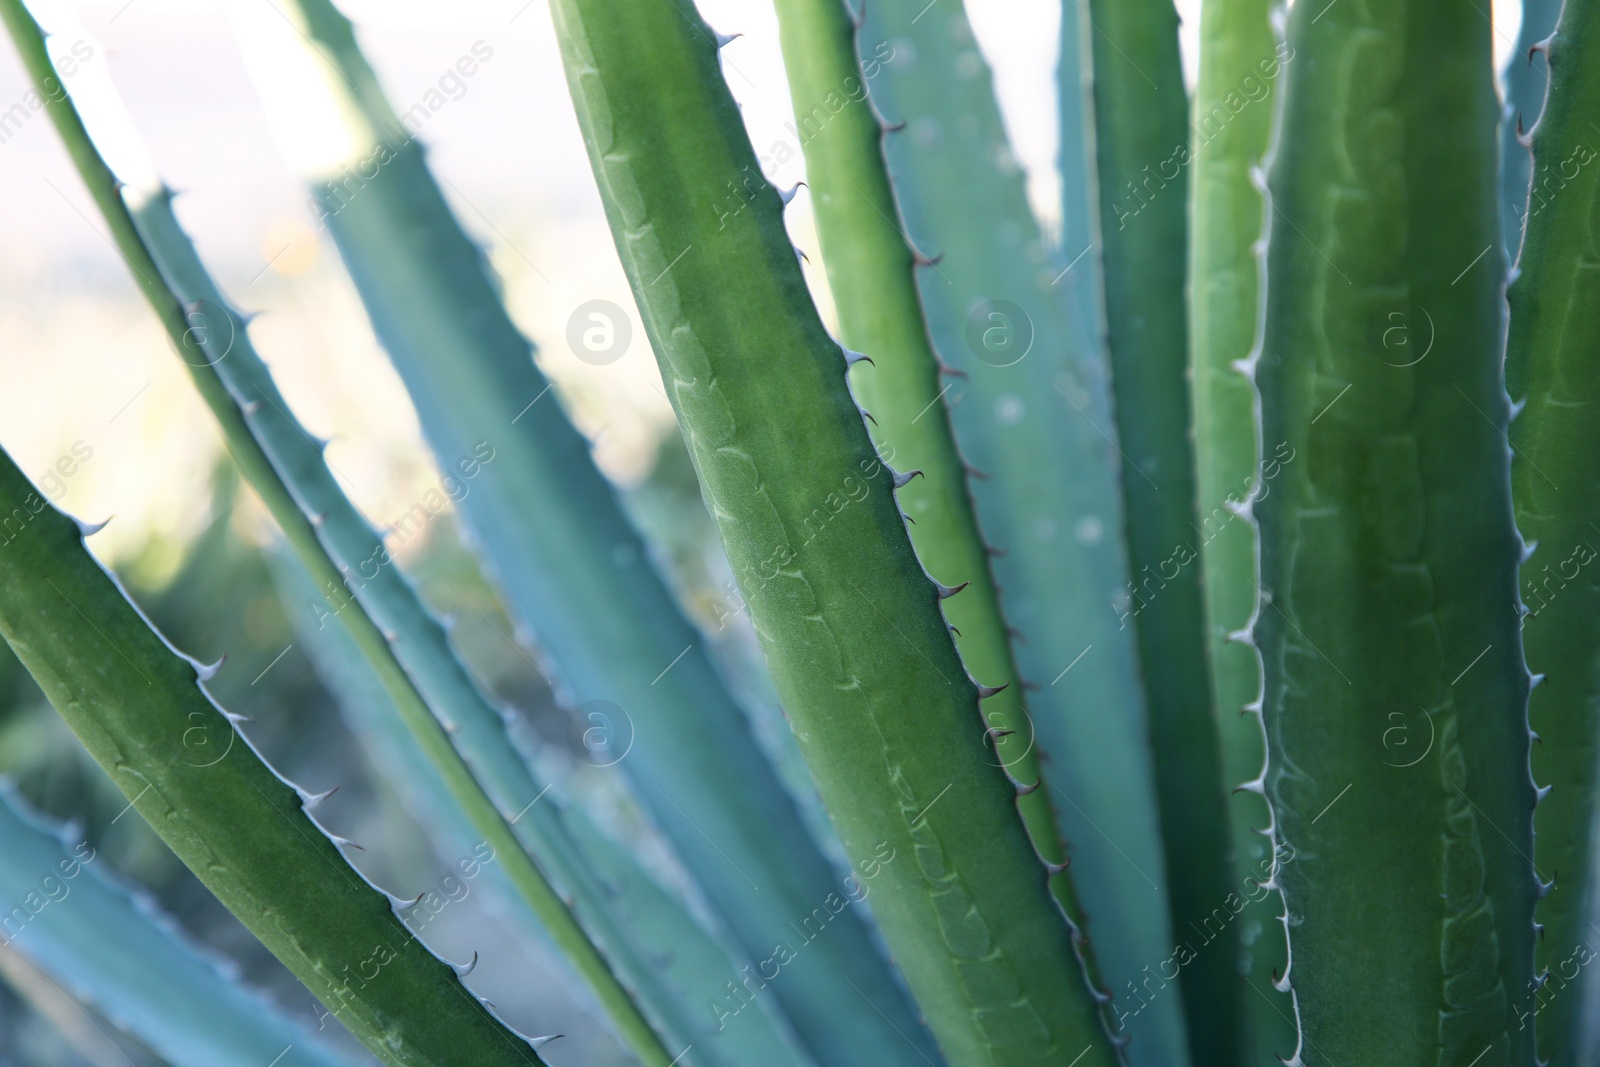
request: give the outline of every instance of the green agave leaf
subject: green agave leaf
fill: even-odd
[[[1587,999],[1578,972],[1595,957],[1593,847],[1597,771],[1600,767],[1600,587],[1582,573],[1600,551],[1600,489],[1596,480],[1600,433],[1592,408],[1600,398],[1595,349],[1600,335],[1600,230],[1596,217],[1597,161],[1600,157],[1600,74],[1586,60],[1600,45],[1600,12],[1593,3],[1568,4],[1548,48],[1551,91],[1531,138],[1533,169],[1539,176],[1525,211],[1527,225],[1516,275],[1507,292],[1510,320],[1506,370],[1509,392],[1519,407],[1510,429],[1517,528],[1532,550],[1521,567],[1522,637],[1529,667],[1541,681],[1530,697],[1529,720],[1541,743],[1533,748],[1534,780],[1550,789],[1537,811],[1534,859],[1541,874],[1555,883],[1537,911],[1543,927],[1535,968],[1547,977],[1538,989],[1519,988],[1519,1027],[1536,1016],[1541,1055],[1550,1063],[1584,1063]]]
[[[559,0],[552,8],[569,82],[608,218],[713,513],[797,737],[860,878],[871,877],[873,914],[951,1064],[1115,1063],[1116,1057],[1074,954],[1070,931],[1015,808],[1015,789],[986,746],[977,687],[966,675],[938,605],[946,589],[929,580],[917,560],[892,491],[905,481],[877,456],[845,382],[846,356],[819,321],[783,225],[781,197],[764,181],[718,66],[719,38],[693,14],[666,0],[646,0],[620,12],[608,3]],[[748,192],[728,204],[728,182]]]
[[[180,859],[370,1050],[391,1067],[442,1067],[447,1064],[541,1064],[527,1040],[504,1026],[460,983],[456,971],[411,936],[384,894],[365,883],[345,861],[338,845],[305,814],[318,798],[279,778],[236,729],[238,720],[213,704],[198,683],[211,672],[172,650],[83,547],[80,526],[48,505],[9,458],[0,453],[0,512],[21,521],[0,553],[0,632],[90,753]],[[41,82],[48,62],[37,29],[15,0],[5,0],[0,10]]]
[[[908,234],[925,260],[918,279],[933,349],[960,373],[946,397],[961,453],[982,475],[969,484],[987,542],[1003,552],[992,561],[1007,618],[1020,635],[1014,651],[1023,677],[1038,687],[1029,694],[1029,711],[1073,864],[1073,873],[1098,971],[1115,999],[1112,1010],[1123,1033],[1132,1037],[1127,1054],[1140,1067],[1172,1067],[1186,1062],[1182,1002],[1173,981],[1178,939],[1169,921],[1149,729],[1140,685],[1118,478],[1106,371],[1094,324],[1081,313],[1099,300],[1087,247],[1066,246],[1064,259],[1050,254],[1028,206],[1021,173],[1010,156],[987,71],[960,6],[877,0],[866,7],[858,51],[880,65],[868,91],[882,116],[905,129],[888,137],[884,150]],[[1068,52],[1061,78],[1079,83],[1078,56]],[[1068,218],[1067,232],[1087,235],[1089,222]]]
[[[1288,975],[1302,1028],[1298,1063],[1533,1065],[1533,1029],[1520,1024],[1533,974],[1533,785],[1528,771],[1527,680],[1515,607],[1520,540],[1512,523],[1506,397],[1500,373],[1502,261],[1497,223],[1495,116],[1490,24],[1471,4],[1343,2],[1296,5],[1289,15],[1290,62],[1282,141],[1269,170],[1272,200],[1265,343],[1259,370],[1265,442],[1287,442],[1295,454],[1259,505],[1263,599],[1254,628],[1264,661],[1268,762],[1265,784],[1280,837],[1295,854],[1277,873],[1286,904],[1292,963]]]
[[[534,639],[565,702],[580,719],[607,716],[616,725],[616,762],[724,921],[751,968],[761,968],[798,920],[841,891],[840,876],[821,850],[709,656],[707,640],[686,620],[608,484],[532,361],[531,347],[509,318],[491,281],[481,250],[465,235],[424,163],[422,149],[400,124],[356,44],[350,24],[326,0],[295,0],[288,11],[328,65],[318,69],[333,109],[349,116],[358,154],[379,162],[371,179],[319,181],[312,190],[382,342],[415,401],[425,434],[441,463],[470,455],[476,442],[490,440],[497,458],[482,468],[460,510],[513,612]],[[847,1056],[891,1064],[908,1053],[896,1028],[931,1046],[859,908],[837,914],[830,935],[811,944],[769,986],[805,1047],[822,1062],[845,1062]],[[737,970],[700,994],[706,1020],[714,1026],[743,1002],[725,987]],[[838,1024],[864,1007],[850,983],[869,991],[885,1016],[868,1011],[852,1032]],[[258,77],[268,98],[282,70]],[[277,89],[304,93],[299,81]]]
[[[1213,699],[1223,758],[1223,782],[1231,786],[1260,779],[1266,756],[1260,706],[1261,668],[1255,649],[1246,641],[1257,601],[1254,502],[1272,492],[1273,482],[1294,453],[1275,442],[1259,454],[1257,396],[1247,367],[1257,351],[1265,259],[1266,199],[1257,183],[1292,53],[1273,30],[1271,0],[1208,0],[1201,6],[1199,74],[1191,121],[1189,287],[1191,398],[1195,439],[1197,519]],[[1224,911],[1236,935],[1238,978],[1218,979],[1217,993],[1239,1033],[1239,1052],[1227,1060],[1267,1067],[1291,1055],[1297,1044],[1292,1003],[1272,988],[1288,965],[1279,898],[1265,889],[1277,858],[1266,835],[1272,816],[1259,790],[1236,789],[1228,799],[1233,877]]]
[[[1190,130],[1173,0],[1088,0],[1063,13],[1063,22],[1077,22],[1062,44],[1064,48],[1088,37],[1092,60],[1093,147],[1099,184],[1099,245],[1131,573],[1136,587],[1134,617],[1151,729],[1172,924],[1177,931],[1206,929],[1206,942],[1178,972],[1192,1058],[1199,1063],[1222,1063],[1238,1057],[1240,988],[1235,978],[1240,947],[1239,896],[1228,861],[1229,833],[1219,741],[1212,711],[1201,591],[1195,465],[1190,436],[1186,283]]]
[[[258,1067],[277,1056],[282,1067],[345,1067],[350,1062],[230,975],[222,961],[185,937],[175,921],[160,912],[154,901],[123,885],[97,860],[97,850],[62,827],[48,825],[9,783],[0,783],[0,899],[11,906],[0,917],[0,944],[27,957],[50,978],[177,1067]]]

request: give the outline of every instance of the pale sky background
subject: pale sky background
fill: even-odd
[[[314,432],[337,438],[330,454],[352,496],[382,525],[438,483],[408,401],[372,336],[330,244],[313,231],[301,186],[279,156],[220,4],[203,0],[98,0],[71,5],[101,45],[91,63],[103,63],[128,104],[159,171],[180,190],[179,214],[236,304],[266,313],[252,334],[302,418]],[[488,244],[517,319],[541,348],[540,364],[561,384],[606,469],[623,480],[639,477],[671,419],[641,328],[624,359],[604,368],[580,363],[565,346],[565,324],[576,305],[601,296],[632,310],[568,100],[545,0],[344,0],[393,100],[404,111],[479,40],[495,50],[462,95],[429,119],[421,134],[467,228]],[[63,506],[89,520],[118,516],[95,547],[113,560],[157,531],[193,531],[206,516],[204,480],[218,445],[211,420],[135,292],[47,119],[37,115],[0,146],[0,194],[6,207],[0,267],[0,441],[36,477],[80,440],[94,455],[65,486]],[[1060,0],[968,0],[980,45],[995,69],[1008,127],[1041,211],[1053,209],[1056,95],[1053,80]],[[725,50],[725,72],[757,145],[771,144],[791,117],[771,5],[753,0],[699,0],[715,29],[745,34]],[[27,82],[9,45],[0,45],[0,111],[22,98]],[[1500,50],[1509,55],[1519,16],[1518,0],[1495,2]],[[798,245],[816,248],[804,192],[788,215]],[[1198,0],[1179,0],[1186,47],[1193,48]],[[798,157],[771,177],[786,186],[803,175]],[[247,507],[239,521],[261,533],[263,520]]]

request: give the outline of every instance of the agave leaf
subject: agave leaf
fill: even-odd
[[[1221,754],[1212,710],[1202,599],[1187,369],[1186,254],[1190,160],[1188,112],[1173,0],[1086,0],[1063,14],[1063,22],[1078,21],[1063,47],[1082,34],[1091,42],[1095,156],[1099,190],[1099,242],[1131,573],[1140,592],[1135,622],[1150,723],[1173,928],[1204,931],[1206,940],[1179,974],[1191,1055],[1196,1063],[1223,1063],[1238,1056],[1240,987],[1235,979],[1240,938],[1228,853],[1229,835]]]
[[[174,1067],[258,1067],[279,1055],[282,1067],[346,1067],[350,1062],[230,975],[222,962],[188,939],[154,901],[117,882],[86,841],[74,840],[64,827],[47,825],[8,782],[0,785],[0,899],[16,904],[0,918],[4,946],[34,962],[57,987],[67,989],[114,1024],[132,1034]]]
[[[1578,973],[1597,953],[1591,918],[1594,905],[1593,844],[1597,769],[1600,765],[1600,588],[1580,573],[1595,561],[1600,542],[1600,491],[1595,478],[1600,432],[1593,409],[1600,396],[1594,349],[1600,334],[1600,234],[1595,213],[1600,76],[1585,59],[1600,45],[1600,13],[1592,3],[1568,4],[1548,48],[1551,91],[1531,139],[1533,167],[1541,177],[1525,210],[1527,225],[1516,277],[1507,291],[1510,313],[1506,374],[1509,392],[1520,407],[1510,429],[1517,527],[1533,550],[1521,567],[1522,637],[1530,670],[1544,677],[1530,697],[1529,719],[1541,742],[1532,752],[1535,781],[1550,788],[1537,813],[1534,861],[1555,883],[1537,911],[1543,927],[1535,968],[1548,976],[1539,990],[1517,989],[1522,1011],[1537,1015],[1540,1054],[1550,1063],[1582,1063],[1585,998],[1578,989]]]
[[[937,603],[943,591],[918,564],[893,493],[900,478],[877,456],[845,382],[846,356],[818,319],[783,224],[781,197],[766,183],[753,179],[738,204],[717,211],[726,184],[760,172],[718,65],[719,38],[698,17],[667,0],[649,0],[619,12],[608,3],[562,0],[552,7],[569,83],[613,233],[721,535],[792,724],[849,856],[872,883],[873,914],[951,1064],[1113,1063],[1116,1057],[1074,954],[1069,930],[1015,808],[1015,789],[984,743],[977,686],[967,678]]]
[[[1201,9],[1199,76],[1191,125],[1190,356],[1202,576],[1214,706],[1224,762],[1222,781],[1231,787],[1260,779],[1266,755],[1259,700],[1262,673],[1255,649],[1238,637],[1248,633],[1256,603],[1256,535],[1251,510],[1254,501],[1272,491],[1272,481],[1292,455],[1274,446],[1259,455],[1257,397],[1248,369],[1257,345],[1266,247],[1260,243],[1268,209],[1258,182],[1275,112],[1280,105],[1288,47],[1280,47],[1270,19],[1272,0],[1206,0]],[[1271,879],[1275,859],[1264,831],[1271,815],[1259,790],[1236,789],[1228,799],[1233,876],[1239,979],[1230,979],[1229,1010],[1243,1028],[1235,1061],[1266,1066],[1292,1054],[1296,1041],[1291,1002],[1273,990],[1272,982],[1288,968],[1279,898],[1260,887]]]
[[[1174,955],[1147,722],[1140,688],[1115,453],[1104,357],[1081,307],[1099,300],[1091,279],[1073,296],[1062,291],[1093,265],[1086,246],[1066,249],[1065,262],[1051,254],[1028,207],[1022,177],[1009,153],[989,78],[959,5],[874,0],[866,9],[858,50],[881,67],[868,89],[883,118],[906,127],[886,140],[886,156],[908,235],[926,260],[918,278],[933,348],[962,374],[946,396],[961,453],[983,476],[970,484],[987,542],[1004,553],[992,561],[1006,615],[1021,636],[1014,649],[1023,678],[1037,686],[1028,700],[1051,791],[1068,841],[1088,935],[1134,1063],[1165,1067],[1185,1062],[1182,1009],[1166,962]]]
[[[58,711],[136,809],[201,881],[377,1056],[392,1067],[438,1067],[460,1063],[541,1064],[529,1043],[500,1023],[461,983],[454,970],[413,938],[383,895],[347,865],[338,846],[303,810],[309,795],[277,776],[198,684],[204,669],[171,649],[84,548],[79,525],[47,504],[10,459],[0,453],[0,513],[27,520],[12,528],[0,557],[0,631]],[[38,79],[49,66],[40,35],[24,9],[9,0],[0,9]]]
[[[351,25],[325,0],[298,0],[287,6],[305,37],[294,37],[271,12],[254,40],[262,44],[273,27],[299,49],[311,42],[326,64],[313,69],[330,95],[327,111],[348,115],[356,155],[382,162],[356,186],[322,177],[312,189],[379,336],[413,398],[433,453],[446,465],[487,439],[497,458],[482,468],[460,508],[467,527],[494,573],[514,615],[534,637],[560,696],[579,716],[604,713],[618,722],[617,765],[721,916],[752,968],[761,966],[793,923],[840,889],[840,878],[817,844],[710,658],[707,641],[685,618],[580,435],[566,417],[492,285],[481,251],[463,232],[423,160],[422,149],[401,126],[355,42]],[[856,1056],[887,1063],[906,1053],[895,1028],[917,1035],[915,1015],[857,908],[845,910],[830,924],[838,930],[807,948],[770,988],[805,1045],[823,1063]],[[861,1006],[849,983],[873,992],[889,1023],[870,1012],[853,1034],[837,1025]],[[277,90],[303,94],[305,83],[283,84],[283,70],[262,70],[257,77],[269,102]],[[701,995],[733,1010],[721,984]]]
[[[1500,373],[1502,259],[1497,225],[1495,101],[1489,22],[1469,4],[1342,2],[1293,7],[1282,141],[1269,168],[1272,203],[1264,349],[1259,369],[1265,442],[1286,441],[1295,454],[1259,505],[1263,601],[1254,628],[1264,661],[1268,757],[1266,787],[1280,837],[1294,857],[1279,868],[1293,960],[1287,977],[1301,1021],[1300,1061],[1314,1063],[1533,1065],[1533,1028],[1519,1023],[1533,975],[1533,786],[1528,769],[1527,678],[1514,604],[1521,543],[1512,522],[1506,396]]]

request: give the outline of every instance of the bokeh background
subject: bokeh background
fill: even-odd
[[[424,935],[436,952],[465,960],[476,946],[510,937],[491,878],[440,883],[471,843],[431,840],[407,812],[403,785],[373,773],[383,754],[363,751],[342,723],[338,700],[360,689],[337,675],[329,632],[306,631],[298,573],[279,550],[273,522],[233,472],[211,418],[136,291],[43,113],[0,122],[0,442],[60,507],[87,521],[112,520],[91,544],[175,645],[200,660],[228,659],[211,686],[221,704],[254,717],[250,737],[295,782],[341,791],[317,812],[328,829],[365,845],[356,863],[402,898],[430,889],[450,901]],[[738,618],[719,626],[728,581],[607,228],[569,102],[545,0],[341,0],[399,112],[437,88],[447,98],[419,130],[458,216],[489,250],[514,317],[539,347],[538,362],[670,564],[684,597],[707,626],[770,729],[783,727],[752,666],[753,647]],[[163,177],[182,192],[177,211],[233,302],[258,313],[252,336],[305,425],[334,441],[327,454],[347,493],[381,528],[442,487],[406,394],[377,344],[328,236],[316,228],[302,188],[271,131],[236,44],[237,7],[270,8],[274,0],[99,0],[71,5],[96,40],[93,57],[121,91]],[[177,863],[79,747],[8,653],[0,648],[0,769],[43,811],[80,822],[107,866],[149,889],[186,930],[314,1028],[320,1013],[311,997]],[[462,654],[545,742],[551,776],[599,813],[670,881],[673,866],[612,774],[591,764],[446,511],[392,549],[436,609],[455,618]],[[1054,65],[1059,17],[1083,0],[966,0],[983,55],[994,69],[1015,157],[1047,229],[1057,208]],[[0,947],[0,1065],[135,1065],[161,1062],[10,949]],[[543,1051],[554,1065],[631,1063],[578,983],[543,945],[528,942],[485,962],[468,981],[524,1032],[566,1034]],[[765,0],[699,0],[716,29],[745,35],[723,51],[725,73],[759,153],[790,157],[766,175],[785,188],[803,177],[771,7]],[[632,343],[620,360],[595,367],[567,347],[567,324],[581,303],[610,299],[633,319]],[[0,116],[22,99],[29,85],[9,44],[0,44]],[[1520,0],[1495,0],[1492,11],[1502,61],[1509,58],[1520,22]],[[814,250],[809,201],[803,192],[787,214],[796,244]],[[440,81],[478,44],[493,50],[471,78]],[[1192,60],[1199,0],[1179,0],[1187,62]],[[826,317],[832,312],[815,266],[809,277]],[[72,475],[50,474],[62,456]]]

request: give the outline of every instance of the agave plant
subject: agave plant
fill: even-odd
[[[412,136],[330,0],[285,0],[292,54],[253,62],[262,97],[287,120],[334,116],[344,155],[304,177],[440,464],[475,479],[460,515],[512,615],[578,720],[625,708],[637,734],[615,769],[694,885],[670,885],[549,781],[375,530],[345,495],[182,228],[114,102],[64,78],[77,35],[39,0],[0,0],[0,14],[113,240],[302,569],[330,670],[355,680],[351,729],[381,748],[429,818],[458,827],[496,861],[509,908],[559,948],[639,1062],[652,1065],[1451,1065],[1593,1064],[1592,889],[1600,590],[1585,572],[1600,534],[1600,339],[1595,149],[1600,127],[1600,5],[1528,0],[1519,54],[1498,90],[1488,12],[1464,0],[1202,0],[1197,85],[1186,91],[1171,0],[1068,2],[1060,25],[1060,232],[1036,220],[961,4],[775,0],[807,191],[767,183],[718,60],[732,38],[672,0],[550,0],[568,84],[622,267],[793,741],[769,745],[683,606],[542,374]],[[208,668],[171,647],[83,545],[93,530],[53,509],[7,458],[0,462],[0,631],[84,746],[178,857],[374,1056],[389,1065],[536,1064],[561,1048],[514,1032],[407,923],[409,902],[359,878],[312,813],[324,795],[283,779],[252,746],[246,716],[212,702]],[[196,977],[200,951],[95,869],[75,910],[20,904],[16,950],[173,1064],[348,1063],[248,989]],[[8,796],[0,815],[0,888],[26,903],[94,864]],[[811,200],[821,248],[797,254],[784,212],[798,194]],[[808,258],[835,311],[826,323],[807,284]],[[785,778],[785,746],[798,749],[809,776]],[[151,998],[157,980],[207,997]]]

